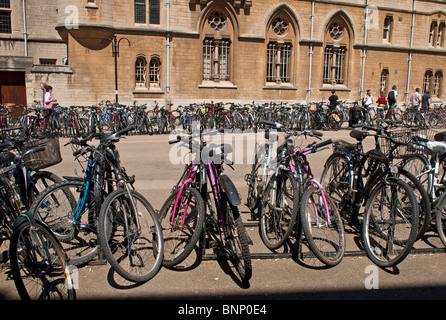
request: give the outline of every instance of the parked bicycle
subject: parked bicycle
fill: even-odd
[[[229,258],[239,275],[242,282],[248,282],[252,275],[252,267],[249,246],[249,238],[242,222],[238,208],[241,202],[237,190],[228,176],[223,173],[223,164],[231,165],[230,160],[224,157],[232,152],[231,145],[207,145],[204,136],[208,134],[214,134],[220,131],[212,131],[189,136],[178,136],[168,143],[184,142],[180,145],[189,148],[196,158],[185,166],[184,172],[172,193],[165,202],[160,211],[160,218],[163,229],[163,236],[165,243],[164,259],[163,264],[170,267],[178,264],[188,257],[201,237],[202,233],[208,238],[210,246],[214,249],[217,255]]]
[[[374,135],[366,131],[352,130],[349,135],[358,141],[355,145],[344,141],[334,143],[334,152],[326,161],[322,175],[321,181],[328,195],[333,198],[339,210],[348,221],[351,226],[358,227],[362,225],[361,237],[367,256],[377,265],[383,267],[390,267],[396,265],[405,259],[412,249],[417,236],[419,224],[419,214],[418,203],[414,193],[408,184],[398,177],[398,168],[391,165],[391,161],[387,156],[375,149],[365,153],[362,142],[366,137]],[[404,144],[389,137],[379,136],[391,140],[395,145]],[[365,205],[364,213],[360,214],[361,205]]]

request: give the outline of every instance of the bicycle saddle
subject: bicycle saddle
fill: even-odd
[[[352,130],[350,133],[350,137],[354,138],[359,141],[363,140],[364,138],[368,136],[368,132],[356,130]]]
[[[436,134],[435,133],[434,140],[437,141],[446,141],[446,131],[442,132],[440,132]]]
[[[428,141],[426,145],[429,151],[433,153],[437,153],[441,155],[446,153],[446,145],[444,142],[438,141]]]

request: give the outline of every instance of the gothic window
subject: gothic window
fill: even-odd
[[[431,95],[433,97],[441,98],[441,88],[443,76],[442,71],[437,71],[434,76],[433,81]]]
[[[439,47],[443,47],[443,40],[444,36],[445,22],[441,22],[438,27],[438,29],[436,39],[436,46]]]
[[[215,11],[209,15],[208,22],[212,30],[217,31],[221,31],[225,28],[227,20],[225,16],[220,12],[219,11]]]
[[[151,89],[154,88],[160,88],[160,61],[158,57],[154,57],[150,60],[149,67],[149,85]]]
[[[147,63],[145,57],[141,56],[137,58],[135,64],[135,78],[136,88],[147,88],[146,78],[147,70]]]
[[[383,41],[386,42],[390,43],[391,41],[391,37],[393,22],[393,17],[391,16],[386,16],[384,20],[383,33]]]
[[[431,91],[431,86],[432,82],[433,74],[431,70],[427,70],[424,75],[423,80],[423,92]]]
[[[433,47],[434,47],[436,42],[437,26],[437,22],[433,20],[430,26],[429,39],[429,45]]]
[[[384,68],[381,73],[380,82],[380,92],[387,92],[388,88],[388,84],[389,80],[388,81],[389,75],[389,70],[386,68]]]
[[[206,38],[203,43],[203,80],[221,80],[228,81],[230,78],[229,72],[230,46],[231,44],[229,40],[218,40],[211,38]]]

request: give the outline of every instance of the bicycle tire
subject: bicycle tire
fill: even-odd
[[[362,233],[362,239],[366,253],[370,260],[380,267],[392,267],[402,262],[410,252],[416,239],[418,228],[418,207],[415,195],[411,189],[405,182],[398,178],[392,177],[388,177],[378,183],[372,191],[365,208]],[[390,198],[386,191],[391,190]]]
[[[299,194],[296,180],[291,172],[281,171],[277,176],[273,176],[268,183],[262,200],[260,212],[260,227],[259,229],[262,240],[266,247],[272,250],[276,249],[283,245],[293,230],[296,220],[299,208]],[[275,191],[273,185],[279,183],[278,188]],[[278,191],[274,199],[270,198],[274,196],[273,192]]]
[[[137,231],[137,222],[131,213],[134,208],[126,189],[118,189],[109,194],[102,206],[98,221],[98,236],[102,251],[113,269],[122,277],[127,280],[138,283],[146,282],[153,278],[161,268],[163,257],[163,239],[161,226],[159,222],[159,218],[146,198],[134,190],[130,190],[131,195],[135,202],[134,204],[138,213],[138,218],[141,226],[141,230]]]
[[[349,192],[350,188],[350,180],[352,182],[351,169],[348,163],[349,162],[348,158],[344,155],[340,153],[333,153],[327,160],[324,166],[320,181],[321,185],[322,185],[327,196],[334,201],[339,212],[343,212],[342,208],[344,200],[344,196]]]
[[[176,211],[175,217],[175,221],[172,225],[172,218],[173,210],[179,191],[172,193],[165,201],[159,213],[159,217],[163,233],[164,249],[163,266],[168,267],[172,267],[182,262],[190,255],[201,235],[203,228],[205,217],[205,207],[203,199],[198,191],[192,187],[185,187],[179,200],[178,205],[179,210],[188,209],[183,225],[183,220],[184,211]]]
[[[439,202],[436,208],[436,213],[435,211],[436,217],[436,229],[440,239],[441,239],[442,243],[446,246],[446,197],[443,197],[443,199],[439,199]]]
[[[305,237],[312,252],[320,261],[330,267],[335,266],[341,262],[343,258],[345,250],[345,242],[344,229],[342,219],[333,201],[328,197],[326,197],[326,204],[323,200],[320,188],[315,187],[311,187],[304,192],[301,200],[300,215],[301,223]]]
[[[97,218],[95,198],[91,189],[86,199],[92,201],[83,207],[83,211],[79,213],[79,217],[73,222],[73,214],[77,208],[84,188],[84,183],[79,181],[65,181],[53,185],[40,194],[30,209],[31,215],[37,220],[44,222],[52,231],[61,243],[66,252],[71,265],[80,265],[86,263],[91,260],[98,254],[99,250],[97,231]]]
[[[62,182],[62,180],[60,177],[53,173],[48,171],[35,171],[31,176],[32,181],[34,185],[33,186],[33,192],[32,203],[38,196],[38,195],[50,186],[54,184]]]
[[[398,170],[398,177],[403,179],[415,193],[418,204],[419,212],[419,224],[417,236],[416,238],[417,240],[421,238],[427,230],[430,225],[432,220],[431,207],[431,202],[428,193],[420,181],[417,177],[403,168],[399,167]]]
[[[252,276],[252,264],[249,246],[249,240],[248,235],[244,226],[237,207],[230,205],[226,199],[225,217],[227,236],[226,241],[229,245],[229,259],[234,266],[242,281],[244,283],[248,282]]]
[[[53,234],[45,225],[38,221],[32,224],[27,220],[17,226],[12,235],[10,242],[10,264],[14,282],[21,299],[26,300],[50,300],[57,299],[75,300],[75,292],[71,275],[68,269],[68,265],[67,258],[58,240]]]

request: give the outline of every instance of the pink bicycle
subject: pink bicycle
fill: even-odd
[[[160,219],[163,231],[164,247],[164,256],[163,265],[167,267],[175,266],[185,260],[190,254],[200,239],[208,238],[210,246],[218,256],[227,258],[231,261],[238,273],[242,282],[246,282],[251,278],[252,272],[251,256],[249,248],[249,238],[241,219],[238,207],[241,203],[238,192],[229,177],[223,173],[223,164],[232,165],[232,161],[225,156],[233,151],[231,145],[225,144],[217,145],[213,144],[207,145],[204,137],[205,133],[201,133],[195,136],[179,136],[169,144],[183,142],[182,146],[189,148],[196,158],[185,166],[185,171],[160,210]],[[205,134],[218,133],[214,130]],[[198,255],[204,254],[202,248]]]

